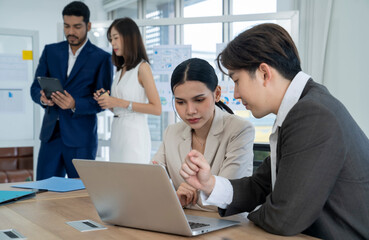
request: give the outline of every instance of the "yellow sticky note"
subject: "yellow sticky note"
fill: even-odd
[[[23,60],[32,60],[33,58],[33,52],[29,50],[23,50],[22,53]]]

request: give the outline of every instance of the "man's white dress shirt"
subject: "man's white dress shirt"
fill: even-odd
[[[69,78],[70,73],[72,70],[75,63],[77,59],[77,58],[82,50],[86,44],[88,40],[86,39],[85,43],[77,50],[75,54],[73,54],[70,44],[68,45],[69,47],[69,51],[68,68],[67,75]]]

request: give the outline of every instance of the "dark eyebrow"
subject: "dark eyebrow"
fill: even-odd
[[[233,79],[232,77],[234,74],[234,72],[231,72],[229,75],[230,78]]]
[[[76,24],[72,25],[72,26],[77,27],[84,25],[81,23]],[[64,26],[70,26],[70,24],[66,23],[64,23]]]
[[[193,97],[193,99],[196,98],[205,96],[205,94],[200,94],[198,95]]]
[[[206,95],[204,94],[201,94],[197,95],[191,98],[194,99],[200,97],[202,97]],[[177,97],[174,98],[177,100],[184,100],[184,99]]]

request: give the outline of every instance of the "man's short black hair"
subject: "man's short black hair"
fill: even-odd
[[[89,23],[90,13],[88,6],[82,2],[78,1],[73,1],[64,7],[62,14],[63,18],[65,15],[70,16],[81,16],[83,17],[83,21],[87,24]]]

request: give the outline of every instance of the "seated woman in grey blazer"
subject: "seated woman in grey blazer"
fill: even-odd
[[[250,122],[232,114],[232,110],[227,107],[224,103],[220,101],[221,89],[218,85],[218,79],[213,67],[207,61],[197,58],[193,58],[183,62],[175,68],[171,78],[171,89],[174,96],[176,110],[182,121],[169,126],[165,131],[162,144],[152,160],[153,164],[159,164],[165,166],[171,178],[182,206],[194,209],[211,210],[216,211],[215,206],[203,206],[198,197],[197,191],[183,180],[179,173],[181,166],[189,152],[194,149],[202,153],[210,165],[212,174],[222,176],[229,179],[235,179],[252,175],[253,167],[253,144],[255,132],[254,128]]]

